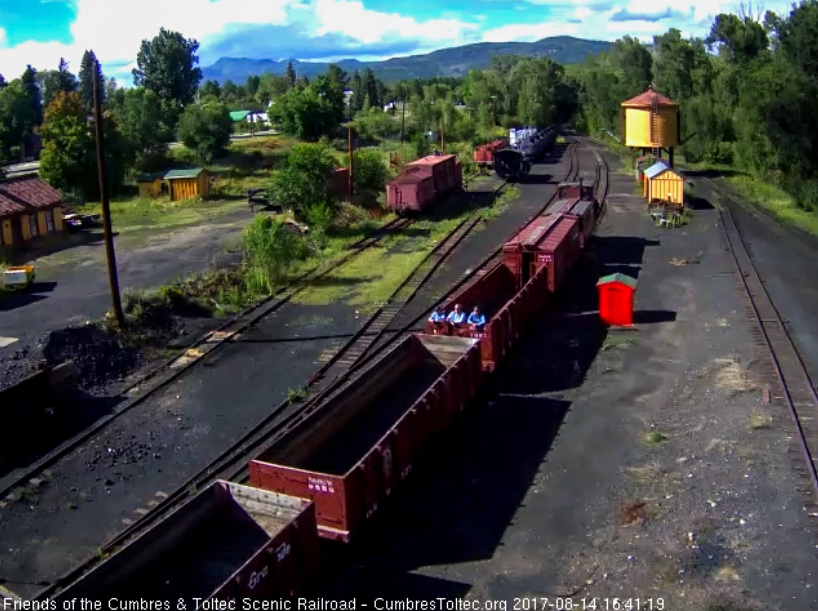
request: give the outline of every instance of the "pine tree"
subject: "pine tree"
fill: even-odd
[[[28,131],[33,131],[33,127],[37,126],[42,124],[43,117],[42,100],[40,90],[37,81],[37,71],[30,65],[28,65],[21,78],[22,83],[25,95],[27,99],[27,104],[32,124],[26,126]]]
[[[77,79],[69,70],[68,65],[64,58],[61,58],[58,69],[58,86],[59,90],[68,93],[76,91],[78,86]]]
[[[373,73],[371,69],[367,68],[364,72],[362,80],[362,86],[363,94],[368,101],[370,107],[378,107],[379,105],[377,84]]]
[[[0,89],[4,88],[8,83],[6,81],[2,74],[0,74]]]
[[[363,108],[364,96],[363,86],[361,77],[357,70],[353,73],[352,82],[352,86],[353,94],[350,103],[353,112],[358,112]]]
[[[291,61],[289,61],[287,66],[285,74],[286,78],[290,85],[290,87],[294,87],[296,84],[297,76],[294,68]]]
[[[101,88],[104,83],[104,75],[93,51],[85,51],[81,63],[81,68],[79,74],[79,92],[84,104],[89,111],[93,108],[93,78],[94,70],[96,70],[99,76],[99,81]],[[101,89],[100,95],[104,102],[104,90]]]

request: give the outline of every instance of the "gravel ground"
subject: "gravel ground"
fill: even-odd
[[[745,239],[751,255],[782,318],[786,321],[813,380],[818,382],[818,310],[815,306],[818,301],[818,283],[804,280],[814,277],[814,262],[818,254],[818,237],[777,222],[762,211],[752,206],[734,206],[733,213],[738,227]],[[719,199],[710,182],[694,179],[695,193],[708,200]],[[730,187],[722,185],[728,192]]]
[[[288,305],[258,323],[235,342],[220,348],[192,370],[101,431],[96,438],[57,463],[16,500],[0,500],[0,547],[9,550],[0,556],[0,584],[5,580],[10,589],[28,597],[40,588],[32,584],[53,579],[94,554],[96,549],[200,470],[286,398],[288,390],[300,387],[321,363],[327,360],[365,320],[353,308],[341,302],[326,306]],[[474,246],[453,258],[463,269],[489,252]],[[533,184],[525,201],[544,201],[551,193]],[[478,235],[491,236],[496,223],[504,222],[505,215],[495,219]],[[304,338],[299,342],[270,343],[271,338]],[[505,237],[504,233],[488,242],[499,243]],[[517,213],[517,204],[511,204],[507,213]]]
[[[818,608],[814,568],[817,542],[801,501],[787,449],[793,426],[784,407],[763,404],[756,351],[714,210],[697,211],[688,227],[663,231],[651,225],[629,174],[613,174],[609,207],[593,252],[539,327],[526,334],[526,342],[499,375],[485,405],[474,408],[416,470],[414,478],[382,512],[357,544],[339,551],[327,585],[316,593],[330,597],[355,596],[362,602],[375,597],[425,599],[462,596],[480,601],[505,600],[509,609],[548,608],[514,605],[517,598],[572,596],[575,609],[596,596],[598,608],[645,608],[648,597],[672,610],[804,610]],[[604,273],[626,270],[638,278],[636,330],[607,332],[596,322],[594,281]],[[632,601],[632,606],[611,607],[611,597]]]
[[[88,321],[100,318],[110,309],[110,295],[106,271],[104,243],[96,241],[33,262],[37,267],[37,281],[32,290],[20,294],[0,296],[0,388],[12,384],[35,370],[38,361],[43,358],[42,347],[48,343],[50,333],[67,327],[82,326]],[[213,265],[234,261],[237,256],[225,252],[225,241],[237,238],[243,225],[251,218],[249,210],[241,210],[221,216],[218,222],[168,232],[141,246],[129,248],[117,244],[117,264],[121,291],[158,286],[188,275],[204,271]],[[5,346],[2,338],[12,338],[18,340]]]

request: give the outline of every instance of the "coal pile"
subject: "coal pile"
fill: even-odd
[[[14,385],[30,375],[36,373],[39,368],[39,362],[43,360],[38,350],[32,350],[28,345],[22,348],[9,353],[8,356],[0,355],[0,389]]]
[[[79,386],[86,390],[99,389],[111,381],[120,379],[142,363],[140,351],[123,343],[119,338],[107,333],[94,323],[78,327],[73,327],[51,332],[44,343],[43,354],[49,365],[56,365],[68,360],[73,360],[79,369]]]

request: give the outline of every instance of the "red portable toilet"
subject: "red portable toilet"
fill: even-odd
[[[628,327],[633,325],[634,295],[637,284],[637,280],[621,273],[616,273],[600,278],[597,284],[599,295],[599,312],[600,318],[607,326],[624,326]]]

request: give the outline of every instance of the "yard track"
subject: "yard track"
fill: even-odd
[[[739,205],[715,186],[719,193],[722,204],[719,208],[721,223],[726,243],[735,265],[738,283],[741,289],[747,312],[753,323],[752,335],[759,348],[771,356],[764,372],[778,381],[780,394],[774,392],[772,398],[785,402],[788,407],[797,431],[798,443],[790,445],[790,451],[800,479],[807,489],[800,489],[807,497],[804,509],[812,516],[818,516],[818,409],[818,395],[815,385],[795,344],[758,271],[744,239],[737,225],[731,207]]]
[[[121,416],[142,404],[153,395],[191,369],[206,356],[217,350],[239,334],[284,306],[313,282],[330,274],[365,251],[375,246],[386,237],[407,228],[415,222],[410,219],[397,218],[378,228],[370,235],[357,241],[348,247],[348,252],[324,269],[319,266],[300,274],[287,286],[282,288],[200,338],[183,350],[151,370],[119,394],[130,397],[123,406],[54,450],[23,471],[12,472],[10,479],[0,489],[0,499],[4,498],[65,456],[80,447]]]
[[[502,244],[473,268],[433,304],[412,320],[399,328],[390,331],[388,327],[402,307],[416,295],[440,266],[482,219],[479,212],[454,228],[419,264],[387,301],[309,381],[305,390],[314,389],[314,394],[302,402],[287,400],[276,408],[264,419],[203,470],[191,478],[149,512],[103,546],[95,556],[48,586],[37,594],[36,599],[52,597],[62,588],[78,578],[98,563],[100,558],[114,553],[126,543],[161,519],[214,480],[247,481],[247,462],[262,448],[271,446],[319,408],[322,401],[352,384],[359,378],[363,369],[378,356],[405,336],[416,331],[416,325],[423,322],[432,308],[443,303],[462,288],[481,277],[499,258],[502,252]],[[568,142],[569,168],[562,181],[575,179],[581,169],[578,151],[579,141]],[[515,230],[514,235],[547,210],[556,197],[556,191],[542,207]]]

